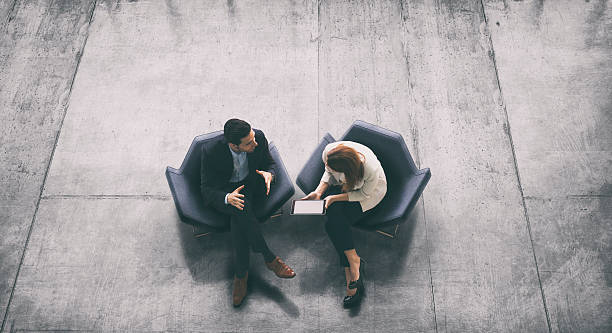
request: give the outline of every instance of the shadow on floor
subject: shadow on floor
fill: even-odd
[[[233,276],[231,238],[229,232],[219,233],[212,233],[206,236],[198,238],[194,237],[194,231],[192,226],[181,222],[177,217],[177,228],[179,229],[180,241],[187,264],[194,281],[205,283],[230,280]]]
[[[249,307],[245,304],[258,295],[262,295],[266,298],[276,303],[280,309],[286,313],[289,317],[298,318],[300,315],[299,307],[295,303],[285,296],[285,294],[275,285],[271,284],[260,276],[257,271],[249,274],[247,289],[248,291],[247,297],[242,305],[235,310],[240,312]],[[232,286],[231,285],[227,293],[231,295]]]
[[[291,200],[283,206],[283,215],[269,220],[262,224],[262,231],[271,250],[282,258],[296,271],[301,293],[309,294],[334,293],[341,299],[344,295],[344,272],[335,251],[324,230],[324,218],[312,216],[292,216],[288,214]],[[403,271],[393,268],[405,266],[413,236],[420,206],[415,209],[400,226],[397,237],[392,239],[373,232],[352,229],[355,244],[358,252],[367,262],[365,277],[371,282],[397,279]],[[177,218],[177,225],[179,229],[182,247],[189,268],[194,280],[202,283],[231,280],[233,277],[231,240],[229,232],[212,234],[196,239],[191,226],[181,223]],[[261,292],[281,305],[288,315],[294,316],[299,312],[296,306],[287,299],[278,288],[261,279],[258,274],[267,274],[260,255],[251,253],[250,282],[256,292]],[[359,308],[351,309],[351,314],[359,314]],[[302,196],[295,195],[292,199],[298,199]]]

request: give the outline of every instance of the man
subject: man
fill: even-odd
[[[234,268],[235,272],[232,296],[234,306],[239,306],[246,297],[249,260],[249,246],[256,252],[262,254],[267,267],[275,273],[279,278],[292,278],[296,273],[269,249],[262,235],[255,213],[255,208],[262,204],[269,194],[271,185],[275,177],[275,163],[270,154],[267,140],[263,132],[259,130],[253,130],[247,122],[239,119],[229,119],[224,126],[224,140],[208,148],[203,148],[201,168],[201,188],[204,204],[212,207],[222,213],[230,216],[232,241],[234,250]]]

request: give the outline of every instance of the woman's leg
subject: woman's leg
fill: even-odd
[[[357,253],[353,243],[351,225],[363,215],[359,203],[355,202],[340,202],[332,204],[327,211],[327,220],[325,226],[327,232],[339,256],[341,265],[344,266],[346,282],[346,295],[351,296],[356,293],[356,289],[348,289],[349,282],[359,280],[359,274],[360,258]]]
[[[349,285],[352,279],[352,276],[351,271],[349,267],[345,267],[344,270],[345,270],[346,288],[346,295],[348,296],[352,296],[356,293],[357,289],[349,289]]]
[[[350,267],[349,262],[344,252],[345,250],[354,249],[351,227],[349,222],[343,211],[342,206],[343,203],[334,203],[327,209],[326,218],[325,229],[339,257],[341,266],[346,267]]]
[[[346,283],[346,294],[350,296],[354,295],[358,289],[348,289],[349,282],[359,280],[359,274],[360,258],[357,253],[353,242],[351,226],[366,215],[362,210],[359,202],[348,202],[336,202],[329,207],[326,214],[326,221],[325,228],[339,256],[341,265],[344,267]],[[324,196],[341,193],[341,189],[335,186],[329,188]]]
[[[348,248],[354,248],[352,241],[352,235],[350,227],[346,222],[341,209],[335,202],[333,205],[329,207],[326,218],[325,229],[337,253],[340,260],[340,264],[344,267],[346,282],[346,295],[351,296],[355,294],[356,289],[349,289],[349,284],[352,279],[349,262],[344,252]]]
[[[360,260],[361,259],[358,255],[355,249],[353,248],[354,249],[345,250],[344,253],[349,263],[349,269],[351,273],[351,275],[352,281],[356,281],[359,279],[360,275],[359,276]]]

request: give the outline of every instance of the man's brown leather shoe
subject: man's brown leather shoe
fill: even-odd
[[[233,302],[233,306],[236,307],[240,306],[243,301],[245,297],[247,292],[247,289],[248,271],[245,276],[242,278],[238,278],[234,275],[233,288],[232,296]]]
[[[278,276],[278,277],[283,278],[291,278],[295,277],[296,273],[277,256],[272,262],[268,263],[266,261],[266,266]]]

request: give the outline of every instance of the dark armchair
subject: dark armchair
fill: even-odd
[[[211,145],[218,141],[223,139],[223,130],[198,136],[193,141],[181,165],[178,170],[168,166],[165,172],[179,217],[184,223],[191,224],[204,234],[212,232],[221,232],[229,230],[230,224],[229,217],[219,213],[212,208],[204,206],[200,188],[200,169],[202,145]],[[260,222],[264,222],[281,208],[283,204],[293,196],[295,190],[286,169],[274,144],[270,141],[269,148],[271,155],[277,166],[277,173],[275,181],[271,185],[270,194],[263,206],[257,207],[256,214]]]
[[[397,133],[362,121],[355,121],[345,134],[341,137],[339,141],[354,141],[365,145],[373,151],[381,163],[386,175],[388,184],[387,193],[373,213],[354,226],[358,228],[376,231],[386,236],[395,237],[399,225],[414,207],[428,182],[431,176],[430,168],[417,169],[401,135]],[[322,152],[327,144],[336,141],[328,132],[322,140],[298,175],[296,182],[302,191],[307,194],[314,190],[318,185],[324,170],[324,166],[321,156]]]

